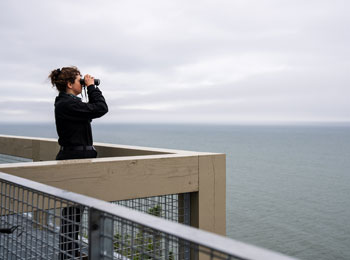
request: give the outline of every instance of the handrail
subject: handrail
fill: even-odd
[[[0,172],[0,179],[14,184],[18,186],[22,186],[26,188],[45,193],[59,198],[86,206],[136,223],[168,234],[205,247],[216,250],[229,255],[243,259],[266,260],[289,260],[296,259],[276,252],[261,248],[228,238],[180,224],[161,219],[157,217],[153,216],[110,203],[90,197],[60,189],[19,177]]]

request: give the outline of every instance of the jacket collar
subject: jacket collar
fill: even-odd
[[[69,94],[65,92],[60,92],[59,95],[59,97],[65,98],[69,98],[69,97],[77,100],[81,100],[81,98],[72,94]]]

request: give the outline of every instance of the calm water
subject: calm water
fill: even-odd
[[[227,153],[227,235],[232,238],[244,241],[303,259],[350,259],[350,127],[342,126],[216,126],[185,125],[93,125],[95,141],[122,144]],[[56,137],[54,125],[23,126],[19,125],[0,125],[0,134],[5,134],[48,137]]]

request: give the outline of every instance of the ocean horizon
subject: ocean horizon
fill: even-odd
[[[348,223],[350,212],[350,128],[348,123],[325,124],[321,123],[307,124],[262,125],[254,124],[247,125],[171,124],[100,124],[92,122],[94,142],[99,142],[207,152],[226,153],[226,170],[227,176],[226,189],[227,203],[226,207],[227,233],[228,237],[263,247],[302,259],[350,259],[350,227]],[[0,134],[39,137],[57,138],[55,123],[21,124],[0,123]]]

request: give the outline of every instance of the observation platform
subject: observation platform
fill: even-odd
[[[59,148],[56,139],[0,135],[0,156],[1,228],[17,228],[9,234],[0,234],[0,258],[9,259],[57,259],[60,253],[60,223],[67,220],[61,214],[62,210],[69,208],[79,209],[79,219],[70,224],[80,226],[78,237],[75,242],[79,244],[80,255],[73,259],[141,259],[276,259],[280,260],[293,258],[224,237],[226,228],[226,169],[225,154],[199,152],[98,143],[94,143],[99,158],[89,159],[54,161]]]

